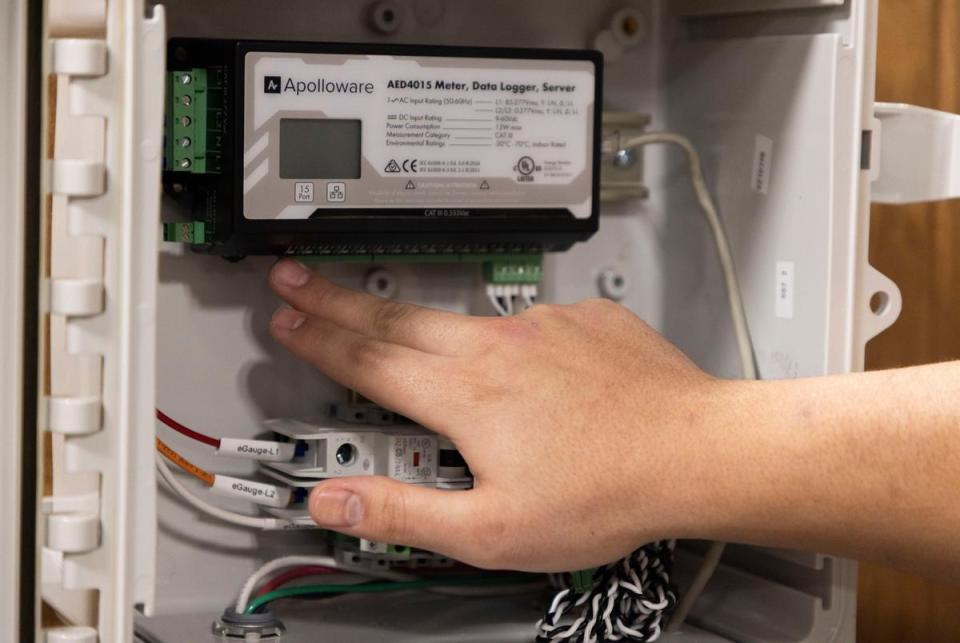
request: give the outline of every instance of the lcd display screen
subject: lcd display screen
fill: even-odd
[[[280,119],[280,157],[279,170],[281,179],[359,179],[361,175],[361,120],[319,119]]]

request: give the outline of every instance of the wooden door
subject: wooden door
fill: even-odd
[[[871,237],[871,262],[899,285],[903,296],[903,313],[891,329],[874,340],[867,348],[867,368],[878,369],[948,360],[960,359],[960,200],[940,203],[906,206],[873,206]],[[878,100],[910,103],[960,114],[960,0],[880,0],[880,29],[877,89]],[[858,640],[867,643],[899,643],[960,641],[960,587],[947,587],[912,575],[871,565],[861,566],[858,618]]]

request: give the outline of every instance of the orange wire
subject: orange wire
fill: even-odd
[[[160,453],[184,470],[202,481],[209,486],[213,486],[215,475],[202,469],[193,464],[172,449],[157,437],[156,442],[157,449]]]

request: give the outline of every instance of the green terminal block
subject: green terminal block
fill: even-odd
[[[506,285],[537,285],[544,279],[543,255],[528,255],[526,256],[504,257],[486,261],[484,265],[484,277],[487,284]]]
[[[362,541],[358,538],[345,535],[334,532],[331,532],[334,542],[338,543],[342,546],[353,548],[363,552],[395,561],[410,561],[412,552],[411,548],[407,546],[375,543],[371,541]]]
[[[205,243],[205,223],[201,221],[194,222],[183,222],[165,223],[163,229],[164,235],[164,241],[171,242],[185,243],[193,245],[197,245]]]
[[[405,561],[410,560],[411,554],[410,548],[406,546],[396,545],[387,545],[387,556],[396,560],[401,560]]]
[[[591,591],[593,587],[594,581],[595,568],[588,569],[571,572],[572,580],[575,591],[580,594],[586,593]]]
[[[223,112],[221,104],[223,100],[222,70],[194,68],[195,69],[169,72],[167,80],[168,106],[165,127],[165,167],[167,171],[197,174],[220,173],[223,120]]]

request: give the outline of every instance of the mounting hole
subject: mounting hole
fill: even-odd
[[[397,280],[393,273],[385,269],[376,269],[367,274],[365,281],[365,287],[368,293],[379,297],[388,299],[392,298],[396,295],[398,287]]]
[[[336,461],[340,466],[347,467],[351,466],[356,462],[358,455],[357,448],[351,444],[344,444],[337,448],[335,455]]]
[[[615,14],[611,23],[611,31],[618,42],[625,47],[635,47],[641,44],[645,38],[647,33],[647,26],[646,19],[643,13],[635,9],[623,9]]]
[[[399,8],[392,2],[377,2],[373,7],[370,14],[370,21],[373,29],[385,35],[395,33],[401,27],[401,14]]]
[[[614,301],[620,301],[626,297],[630,290],[630,281],[627,275],[620,271],[612,268],[606,268],[600,272],[598,279],[598,289],[601,296]]]
[[[887,292],[881,291],[877,291],[872,296],[869,302],[870,310],[877,316],[881,316],[885,314],[889,308],[890,304],[890,298]]]

